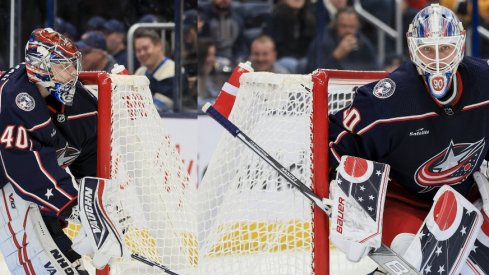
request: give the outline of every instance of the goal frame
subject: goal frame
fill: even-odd
[[[110,127],[112,111],[111,106],[111,96],[112,88],[111,86],[112,82],[107,72],[94,71],[96,72],[81,72],[78,79],[85,85],[98,85],[98,99],[97,110],[98,114],[97,119],[97,176],[103,178],[110,178],[110,172],[111,158],[110,153],[111,127]],[[96,275],[109,275],[110,270],[110,266],[106,266],[104,269],[96,271]],[[105,150],[105,154],[101,152]]]
[[[312,123],[313,127],[312,131],[313,157],[313,191],[319,196],[323,198],[329,197],[329,132],[327,116],[328,118],[328,95],[329,81],[332,79],[355,79],[370,80],[374,81],[385,77],[388,72],[380,71],[351,71],[339,70],[319,69],[312,73],[313,89],[313,106]],[[330,266],[329,223],[329,219],[318,206],[314,206],[313,213],[314,230],[315,241],[313,250],[314,256],[315,274],[326,275],[330,275]]]
[[[312,151],[312,156],[314,160],[312,166],[312,183],[313,181],[312,189],[319,197],[329,197],[329,142],[328,138],[329,134],[327,116],[328,118],[328,90],[330,79],[340,79],[344,80],[353,79],[370,80],[374,81],[385,77],[388,72],[380,71],[351,71],[318,69],[311,74],[312,83],[313,111],[311,119],[312,125],[312,143],[314,147]],[[109,76],[106,72],[82,72],[80,75],[80,81],[85,84],[98,85],[98,102],[97,147],[99,152],[97,155],[97,175],[101,177],[110,178],[110,173],[111,158],[110,153],[101,154],[100,151],[110,152],[110,136],[111,110],[111,80]],[[313,206],[313,231],[314,235],[313,258],[313,270],[316,275],[330,275],[330,263],[329,226],[329,220],[325,213],[317,206]],[[96,275],[108,275],[111,268],[107,266],[104,270],[97,270]]]

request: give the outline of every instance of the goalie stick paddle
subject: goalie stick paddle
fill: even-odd
[[[307,198],[321,209],[330,217],[331,213],[330,200],[326,198],[322,199],[316,194],[312,190],[296,177],[286,168],[271,156],[235,125],[215,109],[210,103],[206,103],[202,108],[203,111],[209,115],[228,131],[232,135],[240,140],[273,168]],[[398,254],[382,243],[380,248],[370,251],[368,256],[390,274],[395,274],[418,275],[420,273],[401,257]]]

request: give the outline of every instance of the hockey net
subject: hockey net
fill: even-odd
[[[96,84],[98,92],[98,176],[115,180],[116,184],[107,187],[106,192],[114,203],[121,206],[111,211],[122,225],[126,245],[132,252],[175,271],[186,272],[197,265],[197,245],[196,241],[197,223],[195,211],[196,185],[192,183],[180,157],[166,130],[162,120],[154,106],[148,79],[143,76],[109,75],[104,73],[82,73],[80,79],[87,84]],[[161,269],[153,268],[136,260],[121,260],[110,266],[110,274],[164,274]],[[108,274],[108,270],[96,272],[98,274]]]
[[[213,156],[199,189],[200,216],[199,221],[199,264],[203,274],[356,274],[367,273],[376,268],[370,262],[354,265],[348,263],[329,246],[327,216],[298,192],[273,169],[242,143],[228,134],[224,134]],[[327,112],[335,112],[349,104],[357,87],[386,76],[384,72],[356,72],[320,70],[311,75],[284,75],[268,73],[247,73],[240,78],[240,88],[229,119],[271,155],[285,166],[299,179],[314,190],[321,197],[328,197],[328,147]]]
[[[329,245],[327,217],[314,206],[249,149],[226,133],[222,137],[199,187],[190,183],[188,175],[154,107],[146,78],[134,76],[116,76],[103,73],[82,73],[80,79],[87,84],[93,84],[98,88],[99,106],[98,176],[118,180],[119,184],[110,187],[114,197],[119,199],[124,208],[117,213],[125,228],[125,242],[131,251],[163,265],[180,274],[361,274],[374,270],[371,262],[356,264],[349,263]],[[321,198],[328,195],[327,113],[336,111],[348,105],[357,87],[385,76],[384,72],[363,72],[318,70],[311,75],[283,75],[267,73],[249,73],[240,78],[241,86],[229,119],[234,123],[303,182],[310,186]],[[161,269],[153,268],[134,260],[120,260],[111,266],[110,274],[165,274]],[[69,225],[68,234],[74,236],[77,230],[76,225]],[[96,274],[109,274],[108,269]]]

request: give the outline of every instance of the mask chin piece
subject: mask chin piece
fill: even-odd
[[[444,99],[447,95],[449,87],[449,82],[451,79],[451,74],[447,75],[448,74],[426,74],[425,77],[425,81],[427,82],[431,95],[435,98],[439,100],[440,100]]]

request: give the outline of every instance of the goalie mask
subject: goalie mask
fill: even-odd
[[[457,97],[457,91],[456,87],[451,88],[453,92],[450,92],[450,84],[456,71],[458,66],[462,60],[464,55],[465,33],[462,24],[451,10],[437,4],[432,4],[419,12],[415,17],[409,27],[407,35],[407,40],[411,58],[428,87],[430,94],[442,105],[446,106],[452,103]]]
[[[41,28],[33,31],[30,36],[25,49],[25,57],[27,73],[30,81],[46,88],[52,96],[62,103],[68,105],[72,104],[75,92],[75,87],[80,69],[80,61],[81,55],[72,41],[50,28]]]

